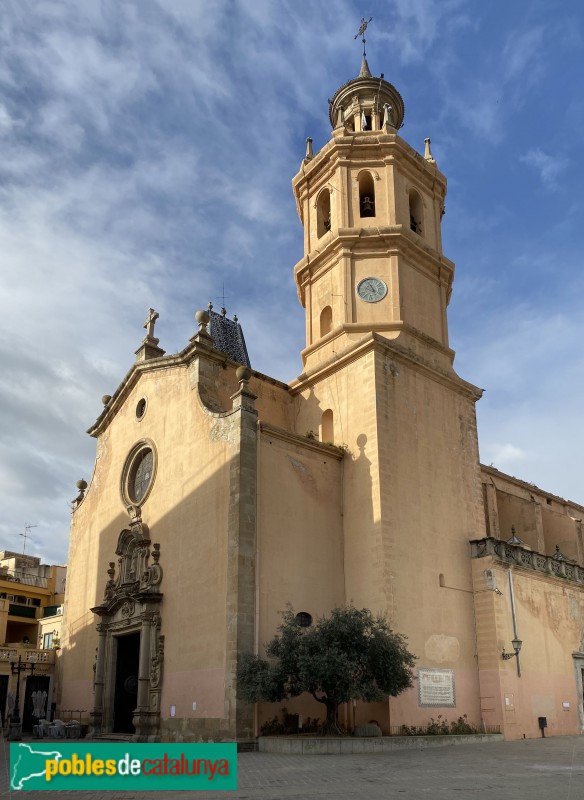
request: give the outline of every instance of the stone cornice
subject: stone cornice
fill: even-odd
[[[215,362],[224,366],[230,366],[235,369],[240,365],[230,359],[223,353],[215,349],[205,341],[191,341],[188,346],[179,353],[145,361],[134,363],[123,379],[96,421],[87,431],[90,436],[97,437],[108,427],[129,394],[144,373],[163,370],[177,367],[186,368],[196,358],[202,357]],[[252,377],[288,391],[289,388],[287,384],[251,369]]]
[[[506,483],[511,483],[520,489],[532,494],[538,494],[547,499],[553,500],[566,509],[570,509],[574,511],[580,512],[584,520],[584,506],[551,493],[537,486],[505,473],[493,467],[482,464],[480,466],[483,484],[492,482],[496,484],[497,478]]]
[[[327,347],[331,342],[345,334],[378,334],[386,339],[384,334],[393,333],[392,341],[396,340],[400,333],[404,332],[426,345],[428,345],[448,358],[449,362],[452,363],[455,355],[454,351],[433,338],[400,320],[393,322],[385,322],[373,323],[369,322],[357,323],[342,323],[338,325],[330,332],[319,339],[313,344],[303,349],[301,355],[304,360],[320,350]],[[335,361],[334,357],[331,356],[330,361]]]
[[[95,607],[90,608],[90,611],[99,616],[112,616],[118,609],[123,607],[125,603],[130,602],[141,603],[146,607],[142,613],[146,613],[150,610],[150,605],[159,605],[163,599],[163,593],[135,592],[136,593],[119,594]],[[138,617],[143,616],[140,613]]]
[[[400,225],[390,226],[378,226],[370,228],[338,228],[320,251],[315,251],[303,257],[294,267],[294,272],[300,303],[305,308],[304,287],[307,278],[313,281],[346,254],[366,256],[379,254],[381,249],[389,255],[403,255],[410,258],[410,265],[417,269],[422,269],[438,282],[450,288],[453,281],[455,266],[453,262],[429,246],[420,237]]]
[[[326,455],[335,459],[341,461],[345,455],[345,451],[337,446],[323,443],[315,439],[311,439],[305,436],[294,433],[262,421],[257,423],[261,433],[288,443]]]
[[[569,582],[575,586],[584,589],[584,568],[572,561],[557,559],[531,550],[520,545],[511,544],[493,537],[488,537],[480,540],[471,540],[471,558],[478,558],[491,557],[504,564],[540,573],[546,577],[564,580]]]
[[[408,167],[415,166],[417,168],[416,175],[419,181],[421,167],[427,188],[432,189],[437,182],[442,188],[442,194],[445,194],[447,181],[434,162],[429,162],[399,135],[377,131],[367,131],[363,132],[349,133],[342,136],[335,135],[311,160],[302,162],[300,170],[293,179],[292,184],[297,201],[300,205],[308,183],[319,179],[323,173],[328,172],[329,165],[343,158],[347,159],[382,164],[400,159],[406,162]]]
[[[311,370],[307,370],[290,383],[291,392],[295,395],[321,381],[358,358],[373,350],[385,352],[398,362],[402,362],[435,380],[460,394],[465,395],[476,401],[482,396],[483,390],[462,379],[452,369],[448,374],[430,365],[400,343],[395,339],[386,339],[381,335],[370,330],[371,326],[351,325],[342,325],[343,332],[352,332],[356,329],[366,328],[367,333],[362,340],[350,343],[341,353],[336,354]],[[402,324],[400,329],[425,341],[426,337]],[[431,340],[436,347],[452,356],[454,355],[452,351]]]

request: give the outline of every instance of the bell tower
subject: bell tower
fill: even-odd
[[[315,154],[310,143],[293,186],[304,234],[304,256],[294,269],[299,299],[306,311],[306,345],[302,353],[303,371],[289,388],[296,400],[295,433],[343,446],[341,506],[330,513],[338,513],[342,530],[345,601],[385,615],[394,629],[405,633],[421,667],[438,671],[478,698],[468,554],[469,540],[485,535],[475,410],[481,391],[456,375],[448,337],[447,314],[455,267],[442,253],[441,227],[447,183],[432,157],[429,139],[420,155],[398,134],[404,120],[404,103],[397,89],[382,76],[373,77],[364,54],[359,74],[336,91],[330,102],[331,139]],[[392,725],[406,720],[406,699],[392,700]]]
[[[389,339],[418,339],[444,353],[448,348],[447,310],[455,266],[442,255],[441,227],[447,183],[431,155],[429,138],[422,157],[397,134],[404,121],[404,104],[398,90],[382,76],[373,78],[364,54],[359,75],[339,88],[330,102],[329,116],[333,129],[331,139],[315,156],[308,139],[306,156],[293,182],[298,212],[304,228],[304,257],[294,268],[299,300],[306,310],[306,346],[302,354],[305,367],[309,371],[346,347],[349,341],[374,331]]]

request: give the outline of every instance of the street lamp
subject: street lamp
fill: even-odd
[[[12,652],[10,658],[10,666],[12,674],[17,674],[17,685],[15,702],[11,717],[9,740],[21,740],[21,730],[22,724],[19,711],[20,701],[20,676],[22,672],[29,672],[33,675],[38,658],[36,653],[30,653],[28,662],[22,662],[22,656]]]
[[[514,652],[512,653],[506,653],[503,648],[502,659],[504,660],[508,660],[514,657],[518,658],[522,645],[522,640],[517,638],[512,639],[512,644]]]

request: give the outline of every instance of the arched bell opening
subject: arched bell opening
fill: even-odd
[[[359,209],[361,218],[372,217],[376,217],[375,208],[375,190],[373,177],[370,172],[364,171],[359,176]]]
[[[411,230],[421,236],[423,236],[424,226],[424,214],[422,198],[416,190],[411,189],[409,193],[409,204],[410,226]]]
[[[361,131],[369,131],[373,130],[373,117],[371,111],[364,111],[361,115]]]
[[[317,235],[319,239],[331,230],[331,195],[329,189],[325,188],[320,193],[317,200]]]
[[[321,311],[320,318],[320,337],[322,337],[329,333],[332,329],[332,310],[331,306],[327,306]]]

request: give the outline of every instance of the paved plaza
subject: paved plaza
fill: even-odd
[[[584,737],[565,737],[402,751],[384,754],[300,756],[253,753],[239,754],[239,789],[234,792],[154,792],[146,795],[153,800],[193,797],[209,800],[220,797],[242,800],[264,800],[325,798],[329,800],[386,800],[390,798],[448,800],[455,798],[474,800],[582,800],[584,796]],[[51,792],[47,796],[52,800],[65,796],[82,800],[109,800],[139,798],[145,795],[134,792]],[[39,798],[39,792],[8,792],[8,750],[6,741],[1,741],[0,797]]]

